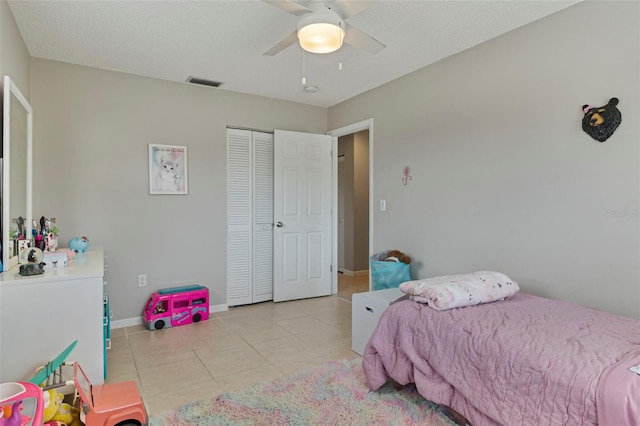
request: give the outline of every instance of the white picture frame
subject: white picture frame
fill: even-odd
[[[149,193],[153,195],[162,194],[167,195],[183,195],[188,194],[188,181],[187,150],[187,146],[149,144]]]

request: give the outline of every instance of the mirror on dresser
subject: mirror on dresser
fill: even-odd
[[[19,217],[23,218],[24,234],[31,239],[32,212],[32,132],[33,122],[31,106],[27,100],[9,76],[4,76],[3,114],[2,171],[2,218],[1,222],[2,230],[2,260],[4,272],[10,269],[18,263],[17,245],[13,240],[17,225],[15,221]]]

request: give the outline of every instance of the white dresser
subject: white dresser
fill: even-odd
[[[91,249],[85,253],[78,253],[66,268],[46,270],[44,274],[26,277],[18,275],[19,266],[0,274],[0,382],[27,380],[33,376],[36,368],[49,362],[74,341],[79,341],[67,361],[79,361],[94,385],[104,383],[104,331],[103,327],[104,309],[103,289],[104,283],[104,257],[102,249]]]

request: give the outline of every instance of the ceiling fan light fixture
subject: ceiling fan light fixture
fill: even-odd
[[[314,53],[329,53],[337,50],[342,46],[345,34],[344,27],[344,22],[335,12],[328,10],[323,13],[313,13],[302,18],[299,23],[297,34],[300,46],[305,50]]]

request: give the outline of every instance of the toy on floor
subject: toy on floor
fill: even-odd
[[[89,380],[79,364],[80,363],[66,363],[73,366],[73,382],[78,395],[77,406],[71,407],[71,411],[78,410],[80,414],[79,420],[87,426],[112,426],[117,424],[126,425],[147,425],[148,417],[135,382],[131,381],[98,385],[93,385]],[[76,422],[75,418],[69,422],[71,426]]]
[[[14,402],[11,406],[2,407],[3,415],[0,419],[0,425],[7,426],[21,426],[23,423],[23,416],[21,410],[23,409],[22,404],[22,400]]]
[[[51,361],[37,370],[35,375],[28,382],[45,387],[54,383],[58,383],[62,380],[59,372],[62,365],[66,359],[75,348],[78,342],[79,341],[75,340],[57,356]]]
[[[78,341],[74,342],[49,363],[39,369],[31,381],[42,385],[48,401],[44,426],[79,426],[83,423],[88,426],[145,425],[148,421],[148,417],[138,390],[134,381],[97,385],[93,385],[77,362],[68,362],[64,360],[74,348]],[[32,382],[27,384],[40,390],[40,422],[32,425],[43,425],[43,419],[42,414],[45,410],[43,402],[42,390]],[[59,390],[71,388],[67,396],[73,395],[72,399],[64,398]],[[62,402],[63,398],[70,403]]]
[[[74,410],[72,406],[68,403],[63,402],[64,398],[64,394],[58,393],[54,387],[50,389],[44,390],[43,394],[44,404],[43,402],[44,409],[43,418],[45,426],[59,426],[64,425],[68,426],[72,424],[74,417],[73,413],[76,411],[78,415],[76,416],[79,421],[79,409]]]
[[[0,426],[42,425],[43,421],[43,402],[42,389],[37,385],[27,382],[9,382],[0,384],[0,411],[2,414],[0,417]]]
[[[74,419],[73,413],[76,412],[79,419],[80,408],[75,409],[69,404],[64,402],[60,404],[58,411],[54,416],[50,423],[53,422],[54,425],[61,423],[68,426],[71,425]]]
[[[395,250],[389,250],[387,253],[387,258],[384,260],[386,261],[403,262],[401,263],[409,264],[411,263],[411,259],[409,256],[402,252],[394,249]]]
[[[63,402],[64,395],[60,394],[54,389],[52,389],[43,391],[43,404],[44,408],[43,417],[43,421],[46,423],[54,419],[54,416],[57,414],[60,407]]]
[[[200,285],[184,286],[161,289],[153,293],[146,304],[142,314],[146,327],[150,330],[155,330],[163,328],[188,324],[209,319],[209,295],[208,288]]]

